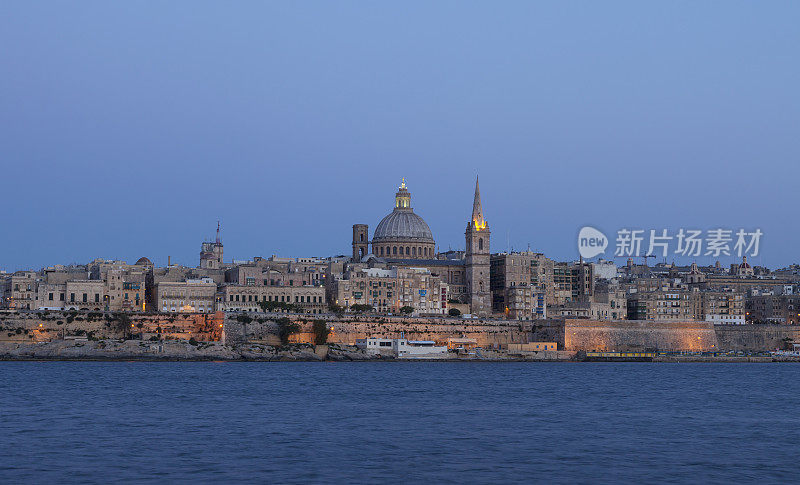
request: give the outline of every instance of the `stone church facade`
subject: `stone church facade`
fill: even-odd
[[[448,299],[470,304],[471,312],[478,316],[487,316],[491,313],[490,270],[490,233],[488,225],[483,216],[478,181],[476,181],[472,215],[466,229],[466,252],[453,251],[437,254],[435,240],[431,230],[422,217],[415,213],[411,205],[411,195],[404,180],[397,191],[393,210],[379,222],[371,239],[369,237],[369,226],[365,224],[353,224],[352,256],[351,264],[362,264],[372,266],[382,265],[401,268],[424,268],[447,284],[449,288]]]

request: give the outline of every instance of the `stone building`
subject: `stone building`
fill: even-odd
[[[324,286],[290,286],[238,285],[228,284],[221,287],[219,309],[226,311],[263,311],[260,302],[275,302],[291,304],[301,307],[307,313],[318,314],[327,312],[326,292]]]
[[[209,278],[202,279],[189,279],[185,281],[162,281],[156,284],[154,289],[156,311],[165,312],[210,313],[215,311],[217,284]]]
[[[543,318],[546,313],[545,296],[545,285],[539,271],[542,266],[543,254],[529,251],[493,254],[490,259],[490,287],[492,294],[492,308],[495,313],[506,313],[508,318],[525,320],[533,318]]]
[[[200,257],[200,268],[207,269],[221,269],[223,266],[223,245],[220,239],[220,225],[218,220],[218,225],[216,233],[216,238],[214,242],[203,242],[201,246]]]
[[[36,273],[31,271],[18,271],[6,277],[6,289],[3,300],[3,307],[11,309],[23,309],[32,310],[36,309],[37,286],[38,278]]]
[[[599,280],[595,287],[592,302],[608,305],[607,311],[608,319],[615,320],[623,320],[627,319],[627,299],[625,289],[619,283],[618,279],[612,279],[608,280]]]
[[[746,297],[746,319],[753,323],[772,323],[796,325],[800,323],[800,295],[789,294],[783,295],[770,294],[768,295],[755,295]]]
[[[66,303],[66,283],[50,283],[40,282],[37,289],[37,303],[36,308],[40,310],[64,310]]]
[[[105,285],[103,281],[99,280],[69,280],[64,285],[64,291],[66,300],[64,306],[65,310],[78,310],[101,311],[105,310]]]
[[[748,263],[746,254],[742,258],[742,264],[731,264],[730,269],[730,274],[739,277],[750,277],[754,276],[754,270],[752,266]]]
[[[372,306],[376,311],[383,312],[399,313],[402,307],[413,307],[413,313],[418,315],[447,313],[448,289],[447,285],[440,277],[433,275],[427,268],[402,268],[394,267],[390,269],[374,268],[358,268],[350,270],[345,277],[334,282],[333,294],[337,305],[347,307],[358,304]]]
[[[590,301],[570,301],[561,305],[548,307],[548,314],[550,317],[573,318],[582,318],[594,320],[622,320],[619,317],[619,308],[611,307],[617,303],[613,302],[605,303]]]
[[[637,292],[628,295],[627,304],[628,318],[632,320],[649,320],[658,321],[683,320],[708,321],[714,323],[739,324],[744,323],[744,298],[741,292],[733,290],[700,290],[696,288],[690,288],[684,284],[674,284],[651,291]]]
[[[249,286],[324,286],[328,265],[327,261],[317,258],[278,258],[274,256],[268,259],[257,258],[244,264],[237,265],[225,271],[225,283]]]
[[[695,315],[695,318],[716,324],[745,324],[745,299],[743,294],[739,291],[729,289],[727,290],[707,290],[698,292],[700,301],[700,309],[699,313]]]
[[[96,260],[88,265],[90,279],[104,281],[104,309],[112,311],[146,311],[146,284],[148,273],[153,269],[153,263],[147,258],[142,257],[135,264],[130,265],[123,261],[114,261]]]

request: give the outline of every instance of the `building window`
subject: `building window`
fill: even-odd
[[[87,293],[83,293],[82,297],[82,301],[85,302],[89,301],[88,300],[88,296]]]
[[[54,297],[54,294],[53,293],[49,293],[49,300],[52,301],[53,301]]]
[[[483,250],[483,242],[482,238],[479,238],[479,239],[478,243],[479,241],[478,247],[479,245],[479,250]]]

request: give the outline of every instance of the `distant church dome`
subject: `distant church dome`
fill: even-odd
[[[373,237],[373,242],[380,242],[384,240],[412,240],[433,243],[434,241],[432,233],[429,227],[422,217],[414,213],[410,205],[410,195],[403,182],[396,196],[396,202],[394,210],[382,219],[376,228]]]
[[[404,180],[395,196],[395,206],[392,212],[383,218],[377,226],[372,239],[373,254],[377,257],[390,257],[418,259],[430,258],[434,257],[435,242],[431,231],[427,223],[418,215],[414,213],[410,203],[410,195]]]
[[[139,265],[153,265],[153,264],[148,258],[144,257],[142,257],[134,264]]]
[[[395,210],[382,219],[376,228],[373,239],[373,242],[389,239],[395,240],[400,239],[413,239],[426,242],[434,242],[430,228],[422,218],[413,212],[405,212]]]

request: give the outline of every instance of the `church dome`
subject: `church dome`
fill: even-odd
[[[373,242],[379,242],[385,240],[410,240],[433,243],[434,241],[430,228],[423,219],[409,208],[395,208],[395,210],[382,219],[376,228],[373,237]]]
[[[134,264],[139,265],[153,265],[153,264],[148,258],[144,257],[142,257]]]
[[[376,228],[373,237],[372,243],[389,242],[427,243],[435,244],[430,228],[422,218],[413,212],[410,201],[411,196],[403,180],[395,196],[395,206],[393,211],[382,219]]]

